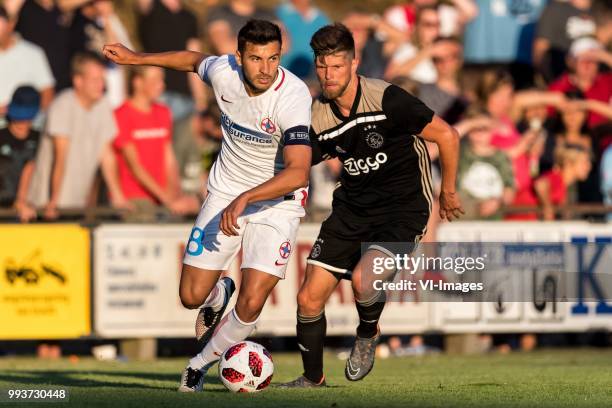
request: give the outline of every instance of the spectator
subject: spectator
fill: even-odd
[[[458,189],[466,210],[466,217],[484,219],[501,219],[501,209],[512,202],[514,194],[514,177],[511,163],[507,155],[495,147],[492,143],[494,122],[485,116],[477,116],[473,118],[480,121],[480,125],[472,129],[467,136],[467,141],[462,141],[458,174]]]
[[[0,4],[0,117],[5,115],[8,103],[15,90],[22,84],[31,84],[41,95],[41,108],[45,110],[53,98],[55,82],[43,50],[39,47],[22,39],[14,33],[15,22],[10,19],[5,9]]]
[[[478,7],[473,0],[451,0],[447,1],[429,0],[415,0],[393,6],[386,10],[384,14],[384,18],[386,22],[398,30],[406,34],[407,39],[413,32],[418,7],[437,6],[439,10],[441,19],[440,34],[443,36],[460,36],[463,31],[463,27],[478,14]]]
[[[207,21],[207,35],[212,47],[212,52],[216,55],[233,54],[237,49],[237,37],[238,31],[249,19],[259,19],[272,21],[276,20],[276,16],[270,11],[256,7],[256,0],[230,0],[227,4],[215,7],[210,10]],[[286,47],[287,42],[283,38],[283,45]]]
[[[612,97],[612,73],[608,72],[604,73],[599,73],[599,61],[612,67],[612,54],[603,50],[601,44],[591,37],[584,37],[573,42],[569,51],[568,64],[568,71],[549,86],[550,91],[567,93],[572,92],[576,93],[581,93],[586,100],[599,101],[609,104]],[[605,113],[596,108],[588,114],[588,125],[593,128],[609,120]]]
[[[567,145],[559,147],[555,154],[555,160],[556,164],[551,171],[545,173],[534,182],[535,201],[542,207],[544,220],[555,220],[555,215],[554,206],[565,205],[568,200],[567,190],[578,181],[584,181],[588,176],[592,168],[591,159],[589,151],[580,146],[572,145]]]
[[[546,0],[527,0],[523,1],[509,0],[477,0],[479,10],[478,15],[465,29],[465,58],[467,64],[503,64],[505,68],[510,70],[519,88],[523,88],[531,85],[533,81],[532,58],[532,46],[537,21],[546,3]]]
[[[180,49],[185,49],[193,51],[200,51],[201,47],[196,16],[184,7],[181,0],[137,0],[140,14],[139,21],[139,38],[145,52],[162,52]],[[162,98],[172,111],[173,120],[177,122],[188,118],[195,111],[206,109],[206,91],[203,83],[195,73],[186,73],[170,70],[166,70],[165,76],[166,80],[166,90]]]
[[[112,204],[119,208],[125,208],[127,204],[119,185],[116,172],[116,162],[111,142],[117,131],[111,107],[104,97],[104,64],[93,54],[77,54],[72,61],[72,75],[73,87],[64,91],[55,99],[50,107],[45,132],[36,160],[36,166],[30,191],[30,200],[38,207],[45,206],[45,217],[51,219],[58,218],[58,209],[86,207],[98,167],[101,167],[103,177],[109,190]]]
[[[612,206],[612,145],[609,145],[602,157],[600,173],[601,173],[601,191],[604,198],[604,203],[608,206]],[[607,215],[608,222],[612,222],[612,211]]]
[[[535,175],[540,174],[551,169],[554,164],[554,150],[557,142],[556,135],[558,124],[558,119],[548,116],[548,110],[546,104],[540,104],[527,107],[521,120],[517,125],[517,129],[522,135],[529,130],[537,134],[530,160],[530,174]]]
[[[563,105],[565,99],[562,94],[533,91],[524,91],[515,94],[513,79],[506,71],[492,71],[483,74],[477,87],[477,94],[481,104],[494,120],[498,122],[492,140],[492,144],[506,153],[512,160],[515,178],[516,198],[520,199],[522,193],[531,188],[530,163],[533,155],[532,150],[540,132],[529,128],[522,136],[514,124],[527,107],[541,105],[547,103],[557,106]]]
[[[346,14],[342,22],[348,27],[354,37],[356,57],[359,61],[358,74],[370,77],[382,78],[390,56],[397,47],[404,39],[404,35],[383,21],[378,15],[369,13],[359,9],[356,9]]]
[[[408,76],[409,78],[422,83],[435,83],[437,79],[437,73],[432,60],[432,55],[436,52],[435,39],[439,36],[440,30],[440,21],[437,9],[435,6],[419,8],[416,16],[415,31],[413,37],[413,42],[406,42],[399,47],[395,52],[384,74],[388,80],[398,76]]]
[[[42,48],[50,65],[53,76],[56,80],[55,87],[55,93],[70,87],[70,53],[69,46],[70,42],[68,25],[69,19],[65,12],[55,0],[18,0],[19,13],[16,31],[20,33],[22,38],[35,44]]]
[[[582,146],[585,150],[592,151],[592,141],[586,121],[587,117],[587,112],[574,104],[568,104],[560,113],[561,131],[557,136],[557,141],[556,145],[560,147],[568,145]]]
[[[210,101],[207,110],[201,112],[188,123],[184,122],[181,126],[190,126],[186,132],[192,137],[180,139],[174,138],[174,150],[178,160],[181,182],[181,188],[186,194],[198,196],[204,198],[207,194],[207,181],[208,173],[221,148],[222,133],[220,125],[221,113],[217,103]]]
[[[32,129],[32,122],[38,112],[40,104],[40,96],[34,88],[29,86],[20,86],[15,92],[8,107],[7,117],[9,126],[0,130],[0,207],[12,207],[17,210],[19,218],[22,222],[28,222],[36,217],[36,213],[33,207],[28,203],[27,194],[35,164],[34,161],[39,142],[39,133]]]
[[[283,56],[283,65],[300,78],[307,78],[312,76],[314,71],[313,55],[309,43],[312,36],[318,29],[326,25],[330,22],[326,15],[317,8],[312,5],[310,0],[291,0],[285,2],[278,7],[276,12],[280,20],[288,32],[290,39],[291,46],[287,53]]]
[[[102,49],[105,43],[121,43],[133,48],[126,29],[116,14],[111,0],[93,0],[86,3],[75,12],[70,29],[71,51],[71,56],[84,52],[94,53],[103,59]],[[105,73],[107,98],[113,108],[120,105],[126,97],[125,68],[107,61]]]
[[[159,203],[175,214],[181,214],[191,210],[195,211],[199,207],[197,200],[189,200],[181,196],[177,163],[172,146],[172,123],[170,110],[165,106],[156,102],[164,91],[164,70],[157,67],[134,67],[130,73],[130,98],[114,111],[119,132],[114,142],[114,147],[117,153],[120,183],[123,194],[133,205],[139,217],[153,219]]]
[[[421,84],[418,89],[418,97],[439,116],[451,124],[458,122],[466,109],[468,104],[467,100],[464,98],[459,78],[463,60],[463,47],[459,40],[453,37],[440,37],[435,41],[436,45],[436,51],[433,55],[432,58],[437,74],[437,79],[435,83],[431,84]]]
[[[533,63],[547,82],[553,81],[566,70],[566,56],[573,41],[585,36],[594,36],[596,32],[596,25],[591,12],[592,0],[569,0],[564,2],[558,1],[551,1],[543,11],[537,26],[536,38],[533,48]]]

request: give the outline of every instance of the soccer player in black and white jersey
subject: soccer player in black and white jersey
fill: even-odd
[[[343,164],[343,170],[333,196],[332,214],[323,223],[318,237],[309,256],[305,279],[298,294],[297,335],[304,367],[304,375],[280,387],[313,387],[326,385],[323,370],[323,345],[326,332],[325,303],[342,278],[351,279],[360,321],[356,331],[356,339],[345,369],[346,379],[353,381],[362,380],[373,368],[375,349],[381,334],[378,323],[385,304],[384,292],[378,292],[366,283],[372,276],[367,271],[375,257],[394,257],[394,252],[384,244],[390,242],[418,243],[425,232],[433,201],[430,164],[424,140],[438,144],[442,169],[442,183],[440,195],[440,216],[450,221],[459,217],[463,210],[455,188],[459,146],[459,137],[456,131],[415,97],[396,86],[380,80],[358,76],[356,72],[359,62],[355,55],[354,40],[349,30],[340,23],[323,27],[313,35],[311,43],[315,58],[316,73],[322,89],[322,97],[313,104],[310,136],[313,147],[313,164],[328,158],[338,157]],[[361,243],[373,243],[367,249],[362,256]],[[394,270],[385,271],[388,279],[393,276]]]

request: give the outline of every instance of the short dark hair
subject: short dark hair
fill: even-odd
[[[355,43],[351,32],[346,26],[340,23],[336,23],[332,25],[327,25],[318,30],[313,36],[310,42],[310,45],[314,53],[315,58],[322,56],[330,55],[335,53],[344,51],[353,55],[355,55]]]
[[[245,50],[247,42],[252,44],[263,45],[273,42],[278,41],[282,47],[282,38],[280,28],[275,24],[269,21],[253,19],[247,22],[240,30],[238,34],[238,51],[242,53]]]

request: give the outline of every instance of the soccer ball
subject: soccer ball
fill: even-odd
[[[273,374],[274,369],[271,355],[262,345],[248,341],[243,341],[229,347],[222,355],[219,362],[219,375],[224,385],[232,392],[257,392],[263,390],[270,384]]]

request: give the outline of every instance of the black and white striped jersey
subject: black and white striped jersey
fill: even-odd
[[[359,87],[349,117],[343,116],[335,103],[322,98],[313,103],[310,137],[313,148],[313,164],[336,156],[343,162],[343,168],[338,185],[334,192],[333,205],[334,210],[341,208],[349,214],[359,218],[370,217],[383,217],[399,213],[414,212],[425,214],[430,212],[433,199],[430,163],[424,140],[418,136],[426,125],[431,122],[434,113],[418,99],[402,89],[382,80],[359,77]]]

